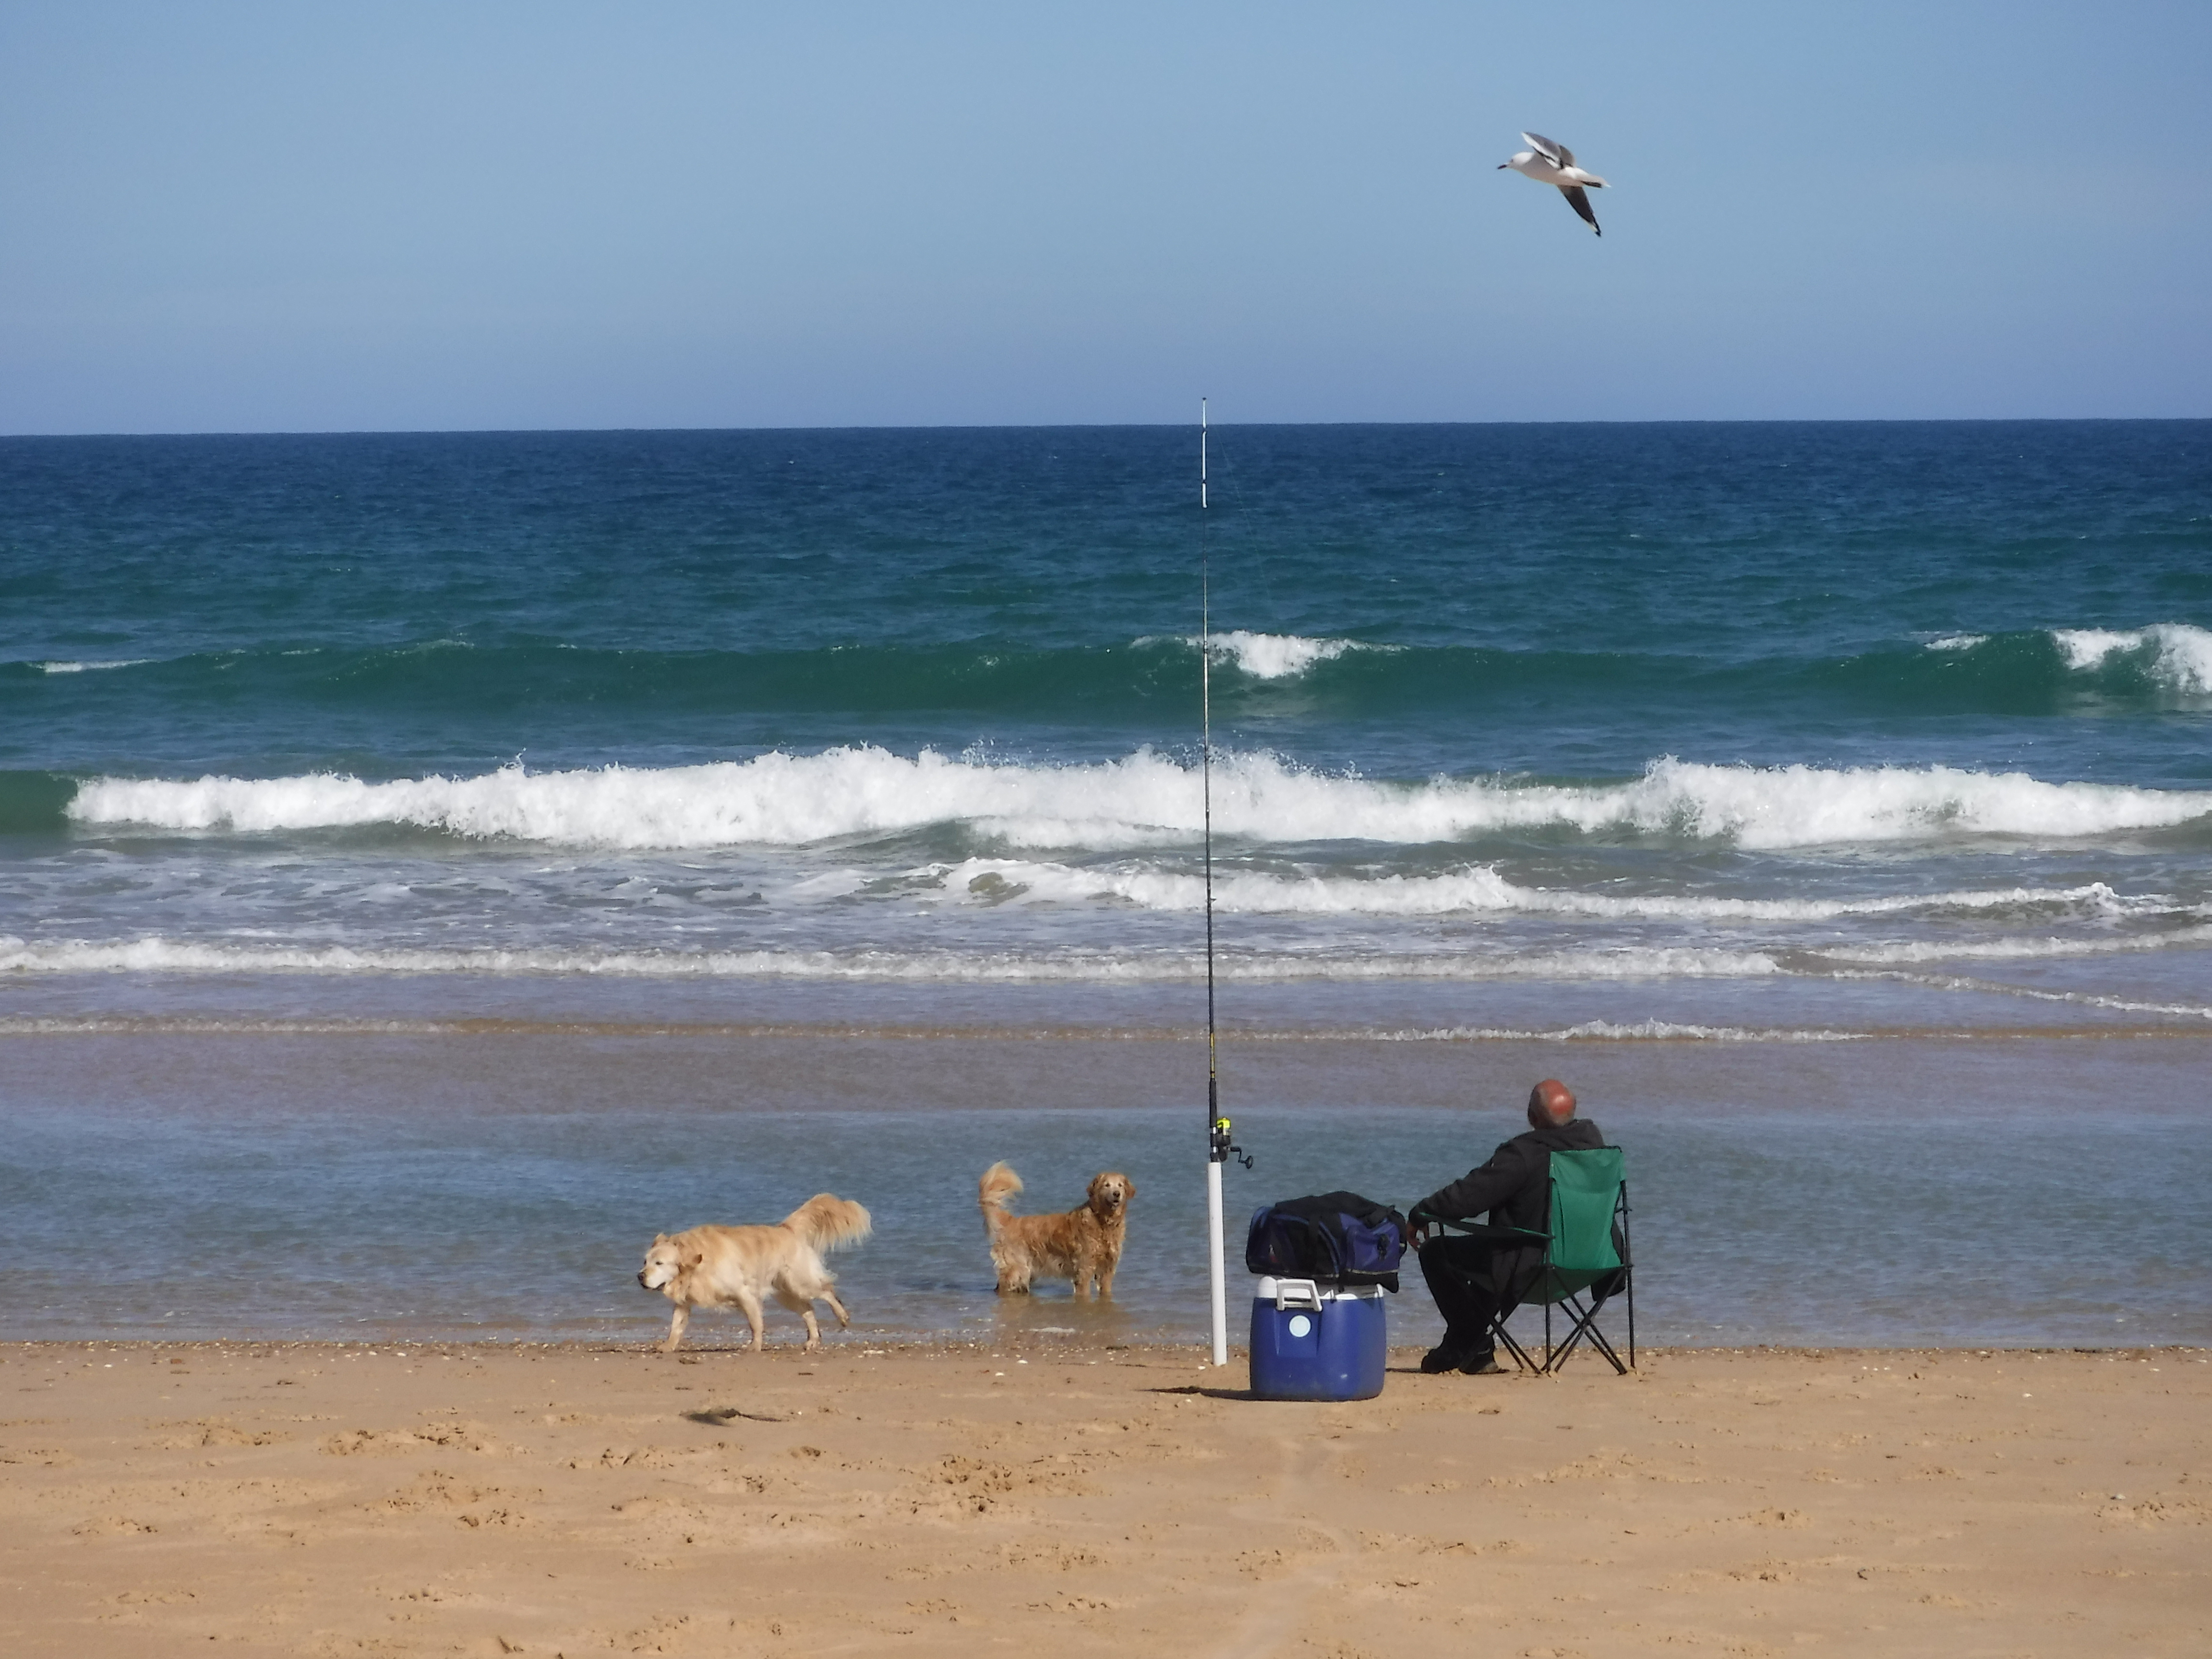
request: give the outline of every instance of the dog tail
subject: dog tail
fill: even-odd
[[[979,1202],[988,1233],[994,1235],[1009,1213],[1006,1206],[1006,1200],[1023,1190],[1023,1182],[1016,1172],[1005,1161],[999,1161],[985,1171],[979,1182]]]
[[[872,1233],[872,1221],[869,1212],[862,1205],[825,1193],[817,1194],[785,1218],[781,1224],[797,1232],[806,1243],[817,1251],[832,1249],[866,1239]]]

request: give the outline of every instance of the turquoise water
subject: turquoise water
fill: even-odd
[[[148,1297],[209,1329],[249,1319],[222,1261],[222,1215],[283,1190],[276,1237],[362,1170],[392,1171],[346,1200],[366,1303],[284,1299],[300,1328],[386,1315],[436,1252],[466,1249],[467,1206],[418,1217],[398,1196],[443,1158],[489,1172],[469,1193],[557,1252],[574,1241],[474,1115],[528,1121],[533,1097],[484,1054],[617,1046],[597,1113],[654,1112],[702,1052],[720,1093],[684,1097],[715,1114],[848,1112],[864,1145],[908,1133],[1024,1164],[1022,1137],[962,1136],[957,1113],[1050,1107],[1033,1150],[1079,1185],[1085,1146],[1197,1113],[1203,1074],[1184,1042],[1203,1016],[1196,703],[1211,662],[1222,1020],[1249,1055],[1301,1045],[1310,1063],[1232,1066],[1229,1099],[1267,1160],[1247,1182],[1330,1186],[1370,1142],[1400,1148],[1374,1177],[1424,1189],[1479,1157],[1542,1071],[1577,1079],[1598,1118],[1650,1157],[1689,1158],[1699,1108],[1781,1110],[1817,1073],[1820,1110],[1790,1118],[1795,1178],[1880,1167],[1901,1089],[2081,1166],[2099,1214],[2130,1212],[2122,1166],[2069,1139],[2081,1097],[2138,1098],[2177,1170],[2203,1165],[2212,987],[2212,422],[1216,428],[1212,513],[1196,510],[1194,432],[1155,428],[0,440],[0,1036],[16,1060],[0,1170],[19,1216],[49,1190],[161,1239]],[[758,1181],[623,1173],[607,1142],[545,1121],[607,1192],[593,1261],[626,1237],[830,1185],[783,1127]],[[2124,1293],[2137,1257],[2100,1231],[2082,1276],[1972,1316],[1974,1340],[2075,1335],[2100,1319],[2203,1326],[2202,1271]],[[396,1107],[347,1083],[382,1045],[434,1054],[393,1089],[479,1079],[422,1161],[385,1164]],[[966,1238],[973,1179],[951,1156],[918,1188],[845,1153],[831,1166],[893,1224]],[[1899,1265],[1823,1291],[1771,1330],[1911,1333]],[[555,1275],[484,1316],[498,1329],[581,1328],[582,1280]],[[1133,1269],[1139,1327],[1189,1330],[1181,1252]],[[952,1253],[927,1287],[878,1286],[929,1329],[976,1317]],[[238,1186],[227,1111],[304,1138],[277,1171]],[[94,1317],[18,1280],[0,1317],[22,1333]],[[2212,1219],[2175,1192],[2167,1254],[2212,1266]],[[224,1093],[167,1086],[205,1042],[233,1045]],[[1737,1257],[1759,1256],[1781,1214],[1763,1198],[1734,1211]],[[1189,1214],[1171,1156],[1147,1184],[1167,1239]],[[1660,1299],[1661,1328],[1718,1331],[1711,1301]],[[1979,1273],[2017,1282],[2026,1237],[1999,1228]],[[1974,1202],[2026,1214],[2027,1176]],[[1212,570],[1212,635],[1200,641],[1200,556]],[[216,1204],[151,1177],[190,1165]],[[697,1168],[727,1174],[748,1154],[704,1147]]]

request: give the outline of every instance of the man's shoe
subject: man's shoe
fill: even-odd
[[[1502,1374],[1503,1369],[1496,1361],[1494,1352],[1467,1356],[1457,1367],[1464,1374],[1474,1376],[1488,1376]]]
[[[1449,1373],[1461,1370],[1468,1358],[1464,1351],[1440,1346],[1427,1352],[1422,1358],[1419,1368],[1424,1373],[1433,1374]]]

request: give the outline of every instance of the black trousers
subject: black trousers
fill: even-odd
[[[1510,1312],[1541,1263],[1540,1253],[1524,1247],[1504,1246],[1466,1237],[1435,1237],[1419,1249],[1417,1257],[1426,1284],[1447,1325],[1443,1346],[1449,1351],[1472,1355],[1493,1352],[1492,1322],[1498,1316]]]

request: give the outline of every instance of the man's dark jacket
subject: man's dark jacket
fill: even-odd
[[[1563,1125],[1532,1129],[1500,1145],[1485,1164],[1419,1202],[1411,1213],[1417,1218],[1424,1215],[1447,1220],[1469,1220],[1488,1211],[1492,1222],[1543,1232],[1548,1229],[1549,1158],[1552,1152],[1595,1149],[1606,1144],[1594,1122],[1577,1117]]]

